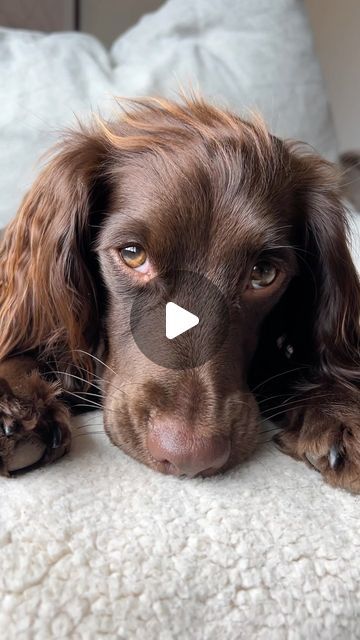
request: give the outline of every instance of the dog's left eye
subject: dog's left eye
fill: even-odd
[[[267,287],[273,283],[278,275],[278,271],[276,267],[270,262],[263,261],[254,265],[251,275],[250,280],[250,284],[251,288],[255,289],[259,289]]]
[[[124,263],[129,267],[136,270],[143,270],[146,265],[148,261],[147,254],[145,250],[140,246],[136,245],[132,245],[120,249],[120,255]]]

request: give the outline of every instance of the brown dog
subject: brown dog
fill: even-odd
[[[53,460],[70,448],[69,399],[77,396],[91,400],[98,391],[103,402],[105,429],[112,442],[141,462],[166,474],[207,475],[228,470],[253,452],[261,429],[260,409],[265,417],[280,417],[283,431],[276,441],[286,453],[315,464],[330,483],[355,491],[360,491],[359,343],[360,285],[346,242],[345,218],[333,166],[300,145],[286,143],[269,134],[259,117],[249,122],[197,99],[178,104],[164,100],[139,100],[115,122],[99,122],[66,136],[24,200],[18,214],[6,229],[0,256],[1,300],[0,304],[1,418],[0,454],[3,474],[14,468],[12,460],[19,442],[37,438],[47,446],[41,462]],[[199,324],[195,341],[190,330],[176,351],[176,367],[167,368],[153,362],[140,351],[130,331],[130,312],[137,295],[153,302],[186,292],[181,274],[186,271],[203,275],[221,291],[230,319],[225,339],[210,359],[192,368],[181,366],[208,337]],[[93,374],[99,353],[104,364],[100,377]],[[220,306],[212,313],[220,327],[223,319]]]

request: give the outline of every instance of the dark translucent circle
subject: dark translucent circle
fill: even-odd
[[[138,347],[145,356],[156,364],[166,368],[183,370],[198,367],[212,358],[222,346],[228,333],[230,319],[228,307],[225,298],[217,287],[205,277],[197,272],[183,271],[173,271],[166,284],[161,278],[153,278],[143,290],[139,291],[132,305],[130,322],[132,335]],[[166,306],[167,302],[172,302],[185,309],[199,318],[199,324],[171,340],[166,337]]]

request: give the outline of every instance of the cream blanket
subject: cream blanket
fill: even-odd
[[[359,638],[360,605],[359,600],[360,560],[359,499],[326,486],[318,473],[276,451],[272,445],[264,445],[250,462],[222,477],[186,480],[156,474],[113,447],[101,432],[101,413],[88,414],[74,421],[74,440],[71,454],[58,463],[14,480],[0,479],[1,520],[0,547],[0,633],[7,640],[64,638],[94,640],[102,638],[161,640],[310,639],[339,640]]]

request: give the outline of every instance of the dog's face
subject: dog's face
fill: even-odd
[[[64,388],[71,391],[81,378],[90,380],[99,343],[104,342],[104,426],[112,442],[143,463],[165,473],[210,475],[229,468],[246,458],[255,448],[261,423],[258,406],[253,393],[264,380],[301,383],[303,389],[319,388],[328,382],[358,379],[352,354],[358,343],[359,283],[345,240],[345,217],[332,167],[319,157],[270,135],[261,120],[250,122],[196,100],[180,105],[164,100],[139,101],[133,110],[112,123],[99,122],[66,138],[25,199],[3,242],[1,271],[6,287],[1,288],[2,337],[0,358],[20,350],[38,350],[48,364],[54,360]],[[203,319],[211,317],[214,339],[226,324],[223,336],[212,356],[197,363],[195,354],[209,346],[213,338],[207,320],[183,335],[172,351],[173,366],[167,367],[145,355],[134,338],[130,320],[135,301],[145,300],[137,315],[147,315],[149,299],[153,305],[176,299],[190,311],[197,288],[189,286],[189,275],[204,279],[219,292],[224,304],[213,305],[203,292]],[[271,391],[262,383],[263,395],[279,398],[279,390]]]
[[[201,139],[196,130],[183,142],[181,132],[173,131],[171,144],[158,158],[149,140],[150,149],[140,159],[133,157],[113,175],[107,220],[103,225],[97,241],[100,264],[108,296],[108,310],[106,320],[108,347],[104,406],[105,428],[113,443],[151,467],[167,473],[208,475],[230,467],[246,458],[256,446],[260,420],[257,404],[248,387],[248,372],[263,321],[284,293],[297,268],[294,246],[296,215],[292,193],[286,188],[274,147],[278,145],[265,131],[253,132],[253,137],[238,123],[238,142],[234,133],[233,145],[222,145],[224,132],[219,132],[218,144],[209,145]],[[203,275],[219,289],[225,303],[210,311],[212,324],[222,326],[225,314],[231,314],[225,341],[209,360],[190,369],[185,366],[198,344],[214,340],[205,318],[202,331],[188,333],[186,340],[177,347],[175,368],[166,368],[154,363],[143,354],[134,340],[130,320],[132,307],[142,294],[145,302],[139,313],[147,314],[146,295],[151,295],[152,305],[163,299],[180,298],[186,308],[192,308],[194,293],[186,277],[189,272]],[[250,146],[255,142],[268,149],[267,167],[261,166],[265,154]],[[156,329],[149,318],[149,341]],[[241,143],[241,135],[249,137],[246,149]],[[249,165],[242,158],[247,153]]]

